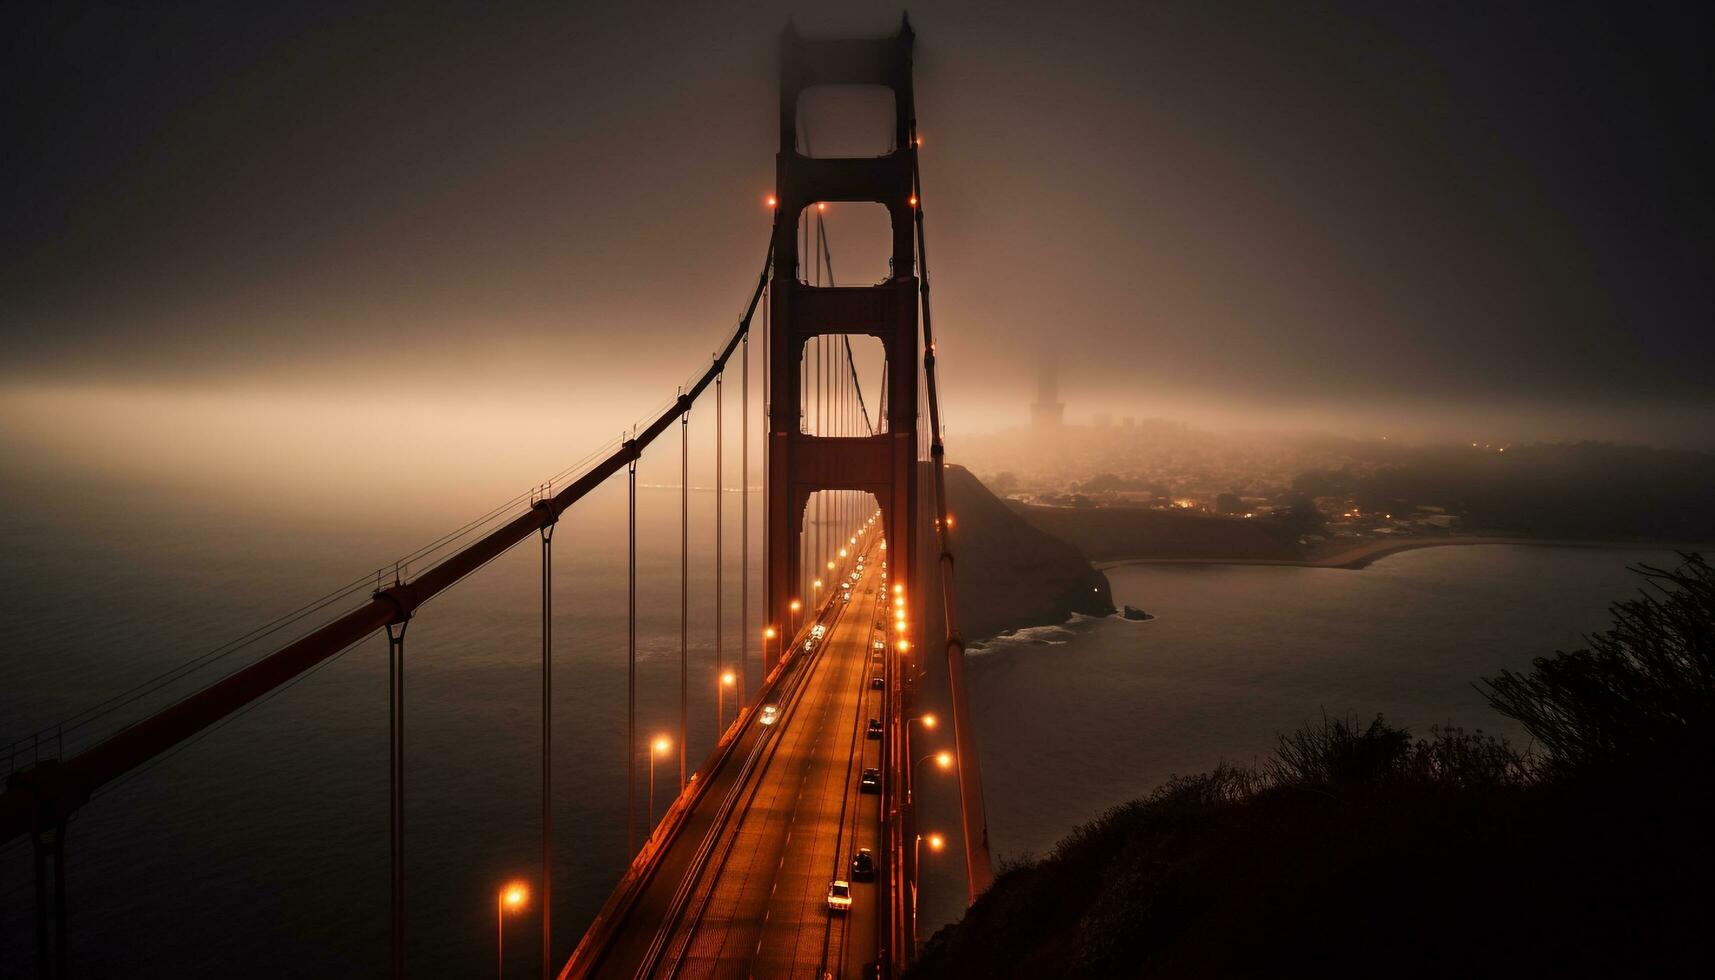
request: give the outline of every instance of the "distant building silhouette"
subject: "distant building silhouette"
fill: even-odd
[[[1032,427],[1039,432],[1058,431],[1064,424],[1064,404],[1059,400],[1058,391],[1057,364],[1050,358],[1045,358],[1039,363],[1037,400],[1032,406]]]

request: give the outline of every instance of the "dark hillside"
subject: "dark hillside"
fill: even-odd
[[[946,469],[948,508],[953,518],[953,548],[956,556],[961,630],[968,640],[978,640],[1010,629],[1062,623],[1074,613],[1106,616],[1114,611],[1107,578],[1093,567],[1076,546],[1023,520],[964,467],[949,465]]]
[[[1256,769],[1229,768],[1178,780],[1075,831],[1048,857],[1011,866],[962,919],[931,938],[910,977],[1054,978],[1299,976],[1514,977],[1684,977],[1715,976],[1715,843],[1715,570],[1695,558],[1677,573],[1643,570],[1658,590],[1615,607],[1615,629],[1590,637],[1590,649],[1538,659],[1528,674],[1504,673],[1481,686],[1495,708],[1519,721],[1542,751],[1527,756],[1483,734],[1433,731],[1422,741],[1385,724],[1324,719],[1282,739],[1272,760]]]

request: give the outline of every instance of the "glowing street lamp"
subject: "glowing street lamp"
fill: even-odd
[[[651,743],[650,760],[650,769],[648,803],[648,815],[649,825],[653,828],[653,798],[655,786],[655,761],[658,754],[663,754],[669,751],[671,747],[671,743],[665,735],[660,735]]]
[[[727,689],[736,687],[736,674],[730,670],[726,670],[720,676],[717,691],[717,730],[721,729],[724,724],[724,697]]]
[[[952,768],[954,761],[954,756],[950,751],[942,750],[925,756],[917,760],[913,767],[913,779],[915,780],[917,768],[927,761],[934,760],[937,766],[944,771]]]
[[[920,847],[926,843],[932,853],[939,853],[945,848],[945,839],[942,834],[933,831],[927,835],[920,834],[916,836],[914,844],[914,852],[912,864],[913,876],[912,886],[913,894],[916,893],[918,872],[920,868]]]
[[[918,717],[908,719],[907,724],[914,723],[921,723],[927,730],[932,730],[937,726],[938,722],[937,717],[930,712]]]
[[[802,603],[800,599],[794,598],[789,601],[789,621],[790,625],[789,632],[792,636],[796,636],[796,624],[797,614],[802,610]]]
[[[520,882],[512,882],[497,892],[497,977],[504,977],[504,915],[506,911],[519,912],[526,906],[529,894],[526,886]]]
[[[933,760],[941,771],[947,771],[952,769],[954,762],[954,757],[951,752],[943,750],[926,755],[915,762],[912,768],[912,784],[908,796],[914,797],[915,784],[917,777],[917,770],[926,762]]]

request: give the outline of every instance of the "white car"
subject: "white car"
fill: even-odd
[[[813,638],[819,639],[824,636],[826,632],[826,628],[824,624],[818,623],[812,627],[811,634]]]
[[[831,882],[827,894],[827,904],[829,909],[834,912],[844,912],[849,911],[853,903],[850,891],[850,885],[846,880],[836,879]]]
[[[759,724],[767,726],[775,724],[779,716],[779,712],[776,705],[771,704],[763,707],[759,720]]]

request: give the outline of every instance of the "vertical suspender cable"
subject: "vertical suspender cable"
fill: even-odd
[[[763,482],[764,492],[771,476],[772,440],[772,428],[771,411],[773,394],[769,372],[770,368],[772,290],[775,279],[771,279],[767,287],[769,295],[764,303],[763,338],[760,357],[761,370],[759,400],[762,412],[761,425]],[[762,551],[766,564],[773,533],[767,513],[767,500],[765,496],[764,503]],[[764,626],[777,611],[767,607],[769,592],[767,574],[764,570]],[[767,679],[767,651],[765,642],[761,657],[759,683]]]
[[[628,715],[627,742],[628,766],[627,861],[636,854],[635,835],[636,759],[636,589],[636,477],[637,459],[635,451],[628,467]]]
[[[738,651],[737,700],[735,707],[746,702],[746,682],[749,634],[748,619],[748,598],[750,579],[749,552],[749,506],[750,502],[748,454],[749,404],[749,334],[747,329],[743,342],[741,361],[741,562],[740,643]]]
[[[681,672],[679,744],[679,773],[681,791],[687,783],[688,691],[688,616],[689,594],[688,531],[689,512],[688,471],[688,436],[689,410],[688,405],[681,419],[682,468],[681,473]]]
[[[409,620],[403,619],[387,627],[389,646],[390,797],[391,905],[391,945],[392,973],[395,978],[402,978],[405,972],[404,941],[405,903],[404,874],[404,811],[403,802],[404,760],[404,639]]]
[[[714,584],[715,603],[714,612],[714,651],[717,704],[716,737],[724,730],[725,719],[722,705],[725,688],[723,673],[722,629],[723,625],[722,613],[724,603],[722,567],[723,559],[723,507],[724,483],[722,462],[723,422],[722,388],[724,376],[724,371],[715,378],[715,514],[714,519],[715,537]]]
[[[552,704],[551,664],[552,563],[552,541],[555,524],[550,522],[541,528],[542,596],[542,861],[541,901],[542,907],[541,943],[542,947],[541,967],[543,980],[547,980],[552,963],[551,918],[552,851],[551,732]]]

